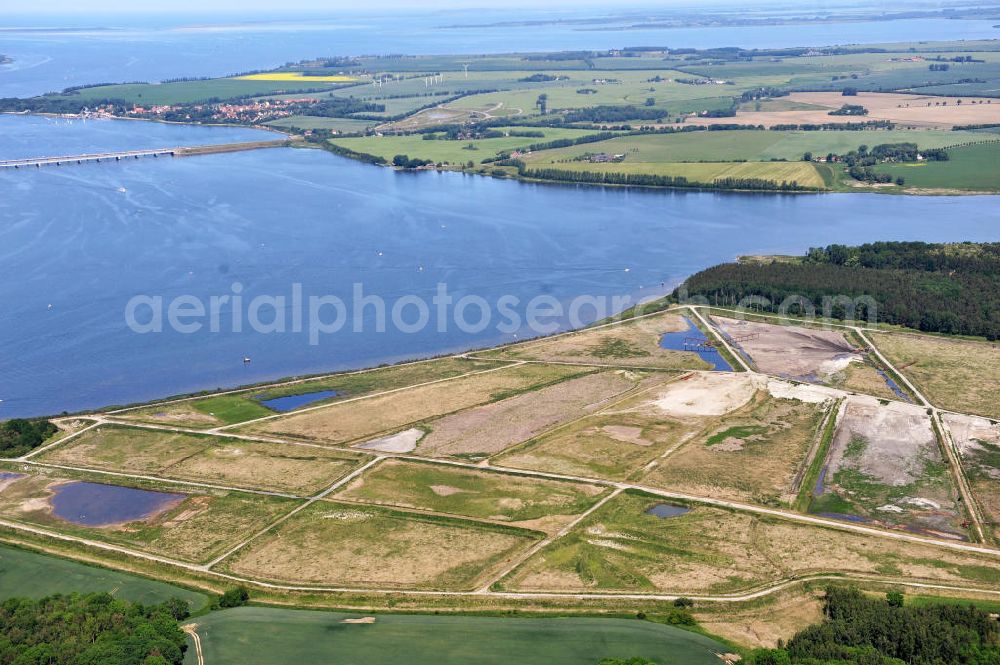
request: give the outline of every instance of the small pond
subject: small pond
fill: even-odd
[[[733,371],[732,367],[723,357],[718,350],[704,343],[709,341],[705,334],[687,317],[683,317],[688,327],[686,331],[669,332],[662,335],[660,342],[660,347],[665,349],[681,351],[694,352],[698,354],[700,358],[712,365],[712,369],[718,371]]]
[[[691,509],[688,507],[669,504],[657,504],[646,510],[645,513],[663,519],[675,517],[688,513]]]
[[[9,480],[13,480],[24,477],[24,474],[12,472],[0,471],[0,483]]]
[[[280,412],[288,412],[338,395],[338,391],[326,390],[279,397],[263,400],[259,400],[259,403],[268,408]]]
[[[78,525],[98,527],[130,522],[150,517],[173,507],[185,499],[186,494],[159,492],[119,486],[79,481],[63,484],[54,488],[54,494],[50,500],[52,512],[56,517]]]

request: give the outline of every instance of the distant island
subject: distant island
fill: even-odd
[[[620,49],[483,55],[329,57],[309,60],[274,69],[218,78],[88,85],[31,98],[0,99],[1,111],[134,118],[175,122],[233,124],[276,129],[301,137],[301,147],[322,148],[349,158],[400,169],[445,169],[502,178],[587,185],[778,192],[872,192],[894,194],[952,194],[1000,192],[1000,41],[975,41],[777,49],[630,47]]]

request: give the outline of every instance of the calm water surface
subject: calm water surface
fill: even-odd
[[[129,522],[145,518],[161,512],[178,504],[186,498],[185,494],[158,492],[120,486],[86,482],[69,482],[57,486],[50,501],[53,514],[61,519],[80,525],[98,527]]]
[[[498,331],[496,315],[487,329],[471,332],[431,325],[418,332],[376,331],[376,311],[361,311],[362,334],[348,327],[311,345],[306,332],[232,332],[232,307],[221,310],[220,332],[137,334],[125,326],[125,305],[134,296],[208,298],[231,294],[238,283],[246,302],[259,295],[290,297],[296,283],[307,295],[334,295],[351,304],[356,287],[391,304],[410,294],[429,302],[442,282],[455,300],[474,294],[494,305],[502,295],[520,299],[519,313],[530,298],[545,295],[565,304],[578,295],[643,297],[663,293],[694,272],[744,253],[798,253],[816,245],[898,239],[988,241],[1000,236],[1000,208],[992,197],[906,197],[871,195],[757,195],[613,189],[527,184],[452,173],[399,173],[311,150],[275,149],[252,152],[0,172],[0,418],[92,408],[308,373],[360,367],[524,339],[529,330]],[[582,309],[581,320],[594,319],[596,311]],[[126,123],[128,131],[143,131],[143,123]],[[38,147],[48,153],[59,146],[42,142]]]
[[[415,14],[376,15],[342,12],[318,18],[260,17],[239,24],[230,17],[204,16],[177,17],[104,15],[70,16],[6,16],[0,26],[0,53],[11,57],[13,62],[0,66],[0,97],[37,95],[74,86],[104,82],[157,81],[180,77],[217,76],[265,68],[319,56],[401,53],[413,54],[492,53],[618,48],[635,45],[705,48],[728,46],[763,48],[931,40],[989,39],[998,37],[995,21],[935,19],[734,27],[689,27],[668,29],[592,30],[570,24],[444,29],[448,25],[480,25],[503,21],[560,17],[566,19],[597,16],[608,12],[591,10],[548,12],[500,10],[467,12],[446,11]]]

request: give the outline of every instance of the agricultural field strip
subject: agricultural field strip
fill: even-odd
[[[554,541],[566,535],[581,522],[614,498],[621,494],[625,489],[617,488],[575,518],[556,533],[548,536],[536,543],[514,559],[508,566],[488,580],[484,584],[479,590],[480,593],[488,593],[491,586],[506,577],[529,558]]]
[[[241,427],[292,415],[298,415],[358,401],[394,394],[400,392],[470,377],[504,370],[526,364],[520,361],[500,361],[509,363],[498,367],[465,373],[460,375],[438,379],[424,383],[392,389],[372,394],[364,395],[307,408],[298,409],[293,412],[279,413],[206,430],[203,432],[210,433],[220,433],[228,435],[228,428]]]
[[[0,519],[0,527],[125,555],[151,562],[174,566],[190,571],[241,584],[246,584],[270,590],[298,592],[387,594],[432,597],[479,597],[487,595],[504,599],[548,599],[603,600],[607,599],[673,601],[683,594],[592,593],[510,592],[453,591],[368,589],[345,587],[324,587],[285,585],[261,581],[212,570],[205,570],[203,566],[136,551],[123,547],[63,534]],[[799,576],[762,586],[752,591],[726,595],[682,595],[700,602],[744,602],[761,598],[783,591],[795,585],[827,580],[836,581],[851,579],[861,582],[887,584],[919,589],[938,590],[1000,596],[1000,590],[977,587],[968,587],[859,575],[816,574]]]
[[[269,532],[301,511],[334,492],[383,460],[385,456],[379,455],[351,473],[340,479],[323,491],[297,506],[287,513],[244,540],[235,545],[215,559],[206,564],[205,569],[209,570],[216,565],[233,554],[239,551],[248,544],[263,535]]]

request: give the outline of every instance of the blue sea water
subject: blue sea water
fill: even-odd
[[[237,18],[207,14],[163,15],[148,12],[131,14],[7,15],[0,26],[0,53],[13,59],[0,67],[0,97],[28,96],[102,82],[158,81],[180,77],[218,76],[278,66],[287,62],[322,56],[405,53],[410,54],[494,53],[617,48],[634,45],[703,48],[730,46],[772,48],[932,40],[988,39],[999,36],[994,21],[935,18],[898,20],[890,22],[864,21],[722,27],[703,26],[663,29],[593,30],[594,26],[566,23],[480,27],[498,21],[583,18],[611,14],[615,9],[513,10],[506,8],[471,12],[418,10],[390,13],[340,9],[323,14],[260,14]]]
[[[811,246],[879,240],[996,240],[1000,211],[992,197],[901,197],[874,195],[767,195],[658,191],[529,184],[447,172],[400,173],[312,150],[272,149],[251,152],[0,172],[0,418],[92,408],[304,374],[362,367],[513,341],[537,333],[523,325],[501,330],[497,304],[504,295],[519,298],[519,315],[537,295],[568,306],[576,296],[644,298],[664,293],[692,273],[744,253],[799,253]],[[489,327],[467,331],[432,324],[416,331],[377,327],[377,311],[361,309],[358,334],[351,324],[311,345],[308,331],[234,331],[235,307],[222,308],[219,331],[180,332],[165,324],[163,333],[138,334],[126,325],[125,308],[134,296],[160,297],[167,305],[183,295],[206,302],[213,296],[233,295],[237,284],[246,303],[258,296],[284,296],[287,312],[296,283],[305,297],[333,295],[353,304],[355,289],[384,298],[387,308],[408,295],[431,301],[442,283],[456,302],[466,296],[483,297],[491,306]],[[121,141],[144,136],[148,123],[124,122]],[[192,128],[162,124],[166,139],[180,142]],[[4,127],[33,126],[37,120],[17,115],[4,119]],[[81,123],[77,145],[98,141],[89,135],[94,125]],[[597,310],[583,309],[580,324],[599,318]],[[557,330],[571,326],[565,314],[550,321]],[[38,147],[50,155],[67,137]]]

